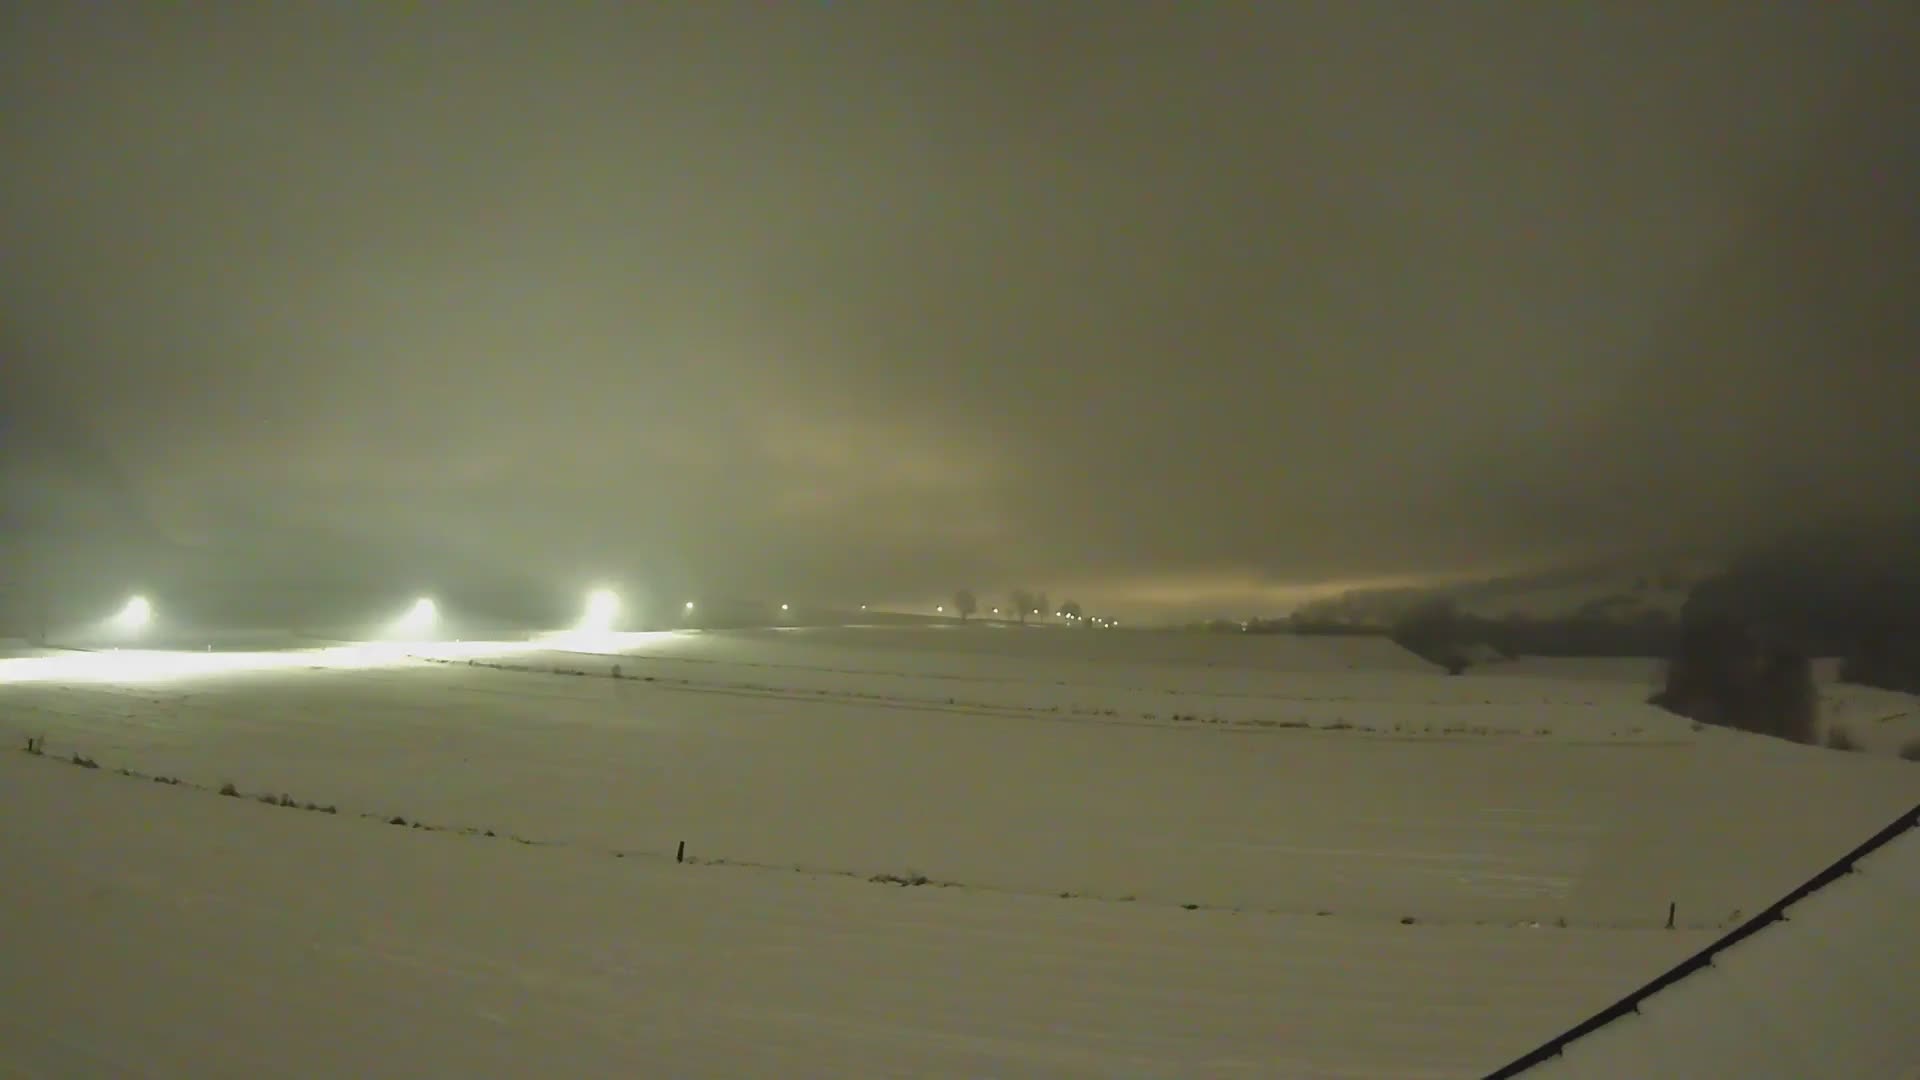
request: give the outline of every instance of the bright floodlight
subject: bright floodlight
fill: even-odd
[[[784,612],[790,610],[790,605],[786,603],[781,603],[781,610]]]
[[[394,629],[398,634],[410,636],[423,635],[433,628],[438,618],[437,606],[431,598],[422,597],[396,622]]]
[[[579,628],[585,631],[603,633],[612,631],[620,611],[620,601],[616,594],[606,589],[598,589],[589,594],[584,615]]]
[[[134,596],[128,600],[121,610],[114,616],[113,621],[117,628],[128,631],[135,631],[145,628],[152,620],[152,608],[150,602],[143,596]]]
[[[691,613],[695,608],[695,603],[692,601],[687,601],[684,605],[684,610]]]

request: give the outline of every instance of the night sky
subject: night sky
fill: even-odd
[[[0,521],[21,572],[107,578],[182,566],[236,589],[265,578],[552,587],[615,579],[645,590],[929,604],[965,584],[988,596],[1021,584],[1125,614],[1273,612],[1312,589],[1691,548],[1733,548],[1788,528],[1908,508],[1920,469],[1920,8],[1912,4],[1314,3],[86,4],[31,0],[0,11]]]

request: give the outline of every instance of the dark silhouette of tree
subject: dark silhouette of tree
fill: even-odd
[[[1061,615],[1072,621],[1080,621],[1083,617],[1083,610],[1077,602],[1070,600],[1063,602],[1061,608]]]
[[[1028,591],[1024,589],[1016,589],[1011,592],[1009,599],[1014,609],[1018,621],[1023,625],[1026,621],[1028,616],[1034,608],[1034,596]]]
[[[953,607],[963,621],[968,619],[978,611],[978,603],[975,594],[969,589],[962,588],[955,593],[953,599]]]
[[[1437,597],[1412,607],[1393,627],[1390,636],[1393,641],[1409,651],[1448,670],[1450,674],[1461,674],[1470,663],[1463,647],[1464,620],[1450,599]]]
[[[1667,667],[1665,685],[1652,697],[1652,703],[1697,721],[1807,743],[1816,741],[1818,698],[1810,661],[1804,653],[1767,640],[1761,632],[1732,618],[1717,616],[1697,620],[1682,630],[1679,647]]]
[[[1857,643],[1844,655],[1838,674],[1840,681],[1920,695],[1920,633],[1879,622],[1859,633]]]
[[[1810,659],[1804,654],[1789,649],[1774,649],[1767,655],[1756,690],[1754,709],[1755,730],[1799,743],[1812,744],[1817,741],[1818,713],[1818,695]]]

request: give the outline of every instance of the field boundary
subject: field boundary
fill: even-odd
[[[690,854],[683,840],[675,850],[600,847],[571,841],[527,837],[506,829],[429,823],[403,814],[346,809],[335,804],[295,798],[283,792],[242,790],[232,781],[216,786],[174,776],[155,774],[124,766],[106,766],[76,749],[54,754],[41,737],[28,737],[25,754],[53,763],[181,789],[202,795],[216,795],[274,807],[363,820],[411,830],[510,842],[518,845],[656,862],[670,861],[696,867],[714,867],[854,880],[898,887],[937,887],[990,895],[1067,900],[1224,914],[1287,918],[1339,918],[1407,926],[1499,928],[1540,932],[1568,930],[1640,932],[1661,930],[1657,922],[1568,923],[1563,919],[1486,920],[1399,916],[1377,911],[1340,914],[1328,908],[1270,907],[1140,898],[1135,895],[1009,887],[935,878],[912,870],[865,870]],[[1679,929],[1693,934],[1717,927],[1690,924]]]
[[[1117,709],[1077,705],[1032,706],[974,701],[956,697],[928,698],[820,688],[781,687],[750,682],[710,682],[678,676],[643,675],[624,672],[624,663],[655,658],[631,658],[599,668],[414,654],[412,658],[424,664],[529,675],[586,678],[640,683],[654,689],[800,702],[836,703],[954,714],[1136,727],[1197,728],[1236,733],[1273,732],[1352,736],[1409,741],[1446,741],[1552,739],[1558,744],[1594,747],[1666,747],[1691,745],[1691,739],[1661,736],[1639,727],[1627,732],[1571,739],[1558,736],[1551,728],[1478,724],[1425,725],[1415,728],[1336,719],[1317,723],[1310,720],[1220,716],[1181,712],[1124,714]],[[1319,704],[1369,704],[1363,699],[1274,697],[1249,700]],[[788,665],[790,669],[840,674],[839,670]],[[1168,691],[1167,696],[1177,704],[1182,697],[1211,697]]]

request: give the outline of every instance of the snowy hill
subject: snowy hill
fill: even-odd
[[[1671,558],[1648,562],[1612,563],[1455,582],[1430,587],[1356,591],[1303,608],[1303,617],[1345,623],[1389,625],[1417,606],[1444,598],[1465,614],[1493,619],[1520,617],[1545,620],[1580,617],[1629,622],[1653,616],[1677,616],[1694,584],[1724,569],[1720,561],[1695,558]]]

